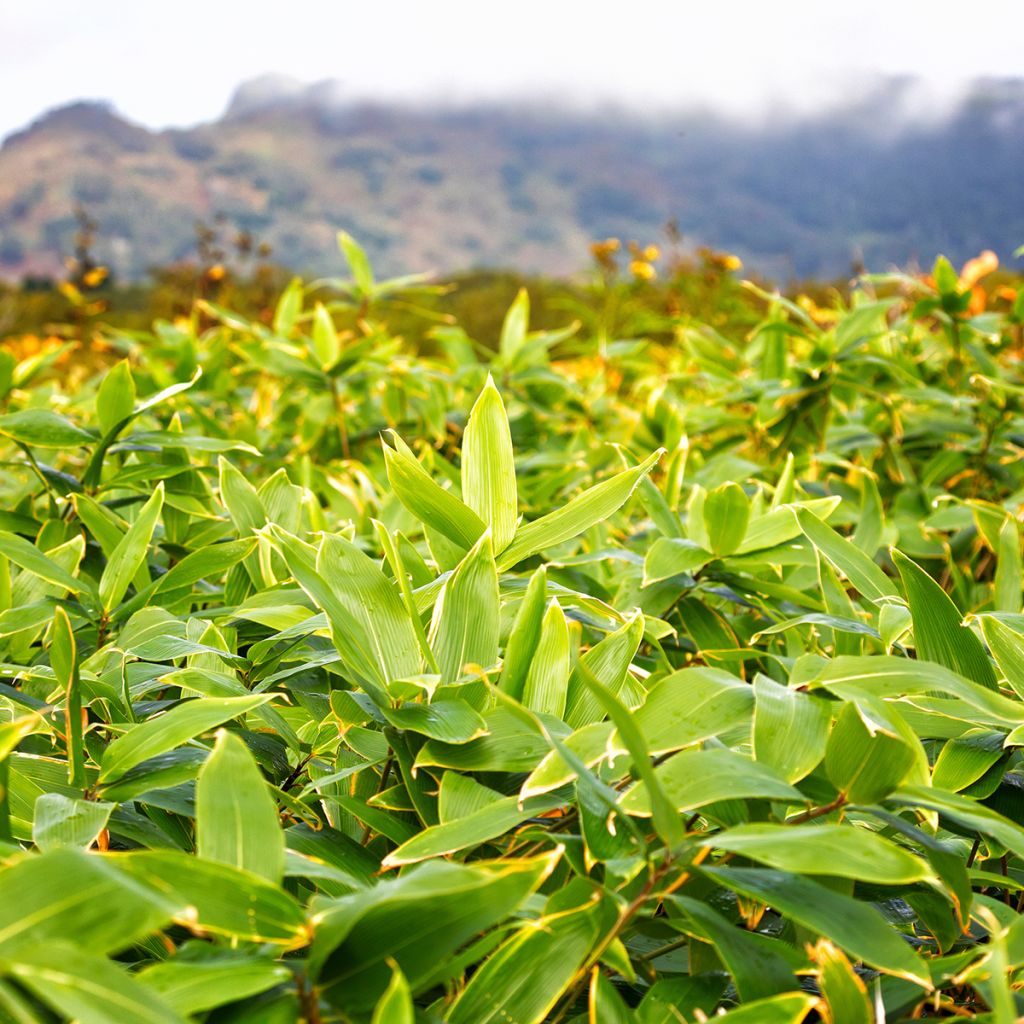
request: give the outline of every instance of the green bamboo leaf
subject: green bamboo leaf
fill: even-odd
[[[825,769],[829,779],[848,801],[856,803],[875,803],[900,786],[914,764],[915,753],[891,719],[892,710],[885,710],[878,702],[869,707],[847,702],[839,714],[825,750]]]
[[[313,350],[323,369],[329,369],[337,362],[341,354],[341,346],[337,330],[329,312],[319,300],[314,307],[312,329]]]
[[[931,978],[926,965],[897,931],[892,929],[876,909],[832,890],[810,879],[775,870],[727,867],[707,867],[700,870],[721,885],[750,898],[762,901],[803,926],[829,939],[856,958],[885,973],[911,981],[927,989],[931,987]]]
[[[857,826],[830,824],[780,825],[765,823],[754,823],[726,830],[707,840],[706,844],[759,862],[768,866],[803,874],[815,874],[851,878],[886,885],[908,885],[931,878],[933,873],[924,861],[872,831]]]
[[[753,729],[753,749],[755,760],[778,769],[789,783],[797,782],[809,773],[824,757],[832,715],[829,702],[777,683],[759,673],[753,683],[755,702]]]
[[[218,733],[213,752],[200,770],[196,786],[196,823],[198,855],[206,859],[223,862],[261,876],[275,884],[281,884],[284,868],[284,840],[280,825],[277,806],[251,753],[239,737],[222,728]]]
[[[963,736],[950,739],[943,747],[936,759],[932,774],[932,786],[951,792],[959,792],[978,780],[1005,756],[1004,748],[1005,734],[1001,732],[985,731],[973,731]]]
[[[409,613],[397,588],[383,573],[376,563],[351,543],[336,535],[326,535],[321,542],[315,569],[322,580],[326,580],[337,599],[325,608],[336,635],[339,629],[353,630],[366,647],[367,656],[386,683],[418,674],[422,668],[419,644]],[[336,621],[339,610],[344,610],[344,620]]]
[[[1022,593],[1024,586],[1024,568],[1022,564],[1020,531],[1017,521],[1009,516],[1004,522],[999,532],[996,571],[994,582],[994,603],[996,610],[1017,614],[1021,611]]]
[[[819,985],[828,1005],[832,1024],[861,1024],[875,1020],[873,1010],[865,982],[856,972],[844,954],[827,940],[820,940],[810,952],[819,968]]]
[[[434,481],[399,437],[393,432],[390,436],[393,447],[385,443],[383,449],[387,477],[399,501],[421,522],[430,526],[464,551],[473,546],[484,531],[485,523],[476,513],[451,492],[444,489]]]
[[[581,674],[584,682],[592,691],[615,726],[617,736],[632,758],[631,771],[641,779],[638,786],[643,788],[655,829],[659,836],[669,849],[679,849],[685,840],[685,831],[651,761],[651,750],[637,721],[621,701],[604,686],[585,666],[581,666]],[[621,808],[626,810],[624,800]]]
[[[564,713],[567,697],[571,666],[568,629],[564,614],[556,599],[552,598],[545,612],[542,622],[540,637],[528,670],[523,691],[522,703],[531,710],[561,718]]]
[[[887,798],[886,804],[932,810],[946,816],[968,830],[991,838],[1020,857],[1024,857],[1024,828],[968,796],[945,792],[930,787],[905,785]]]
[[[881,544],[885,528],[884,508],[875,478],[870,472],[861,472],[862,499],[856,527],[850,541],[870,558],[874,558]]]
[[[371,1024],[414,1024],[415,1013],[408,984],[398,966],[392,962],[392,976],[387,988],[374,1008]]]
[[[145,967],[137,976],[138,981],[181,1015],[199,1014],[223,1005],[237,1002],[288,982],[292,977],[290,970],[284,965],[245,956],[233,956],[229,958],[206,961],[183,962],[177,957]]]
[[[500,335],[499,352],[502,358],[506,363],[510,363],[526,342],[530,311],[530,305],[529,294],[525,288],[520,288],[515,299],[505,314]]]
[[[302,311],[304,291],[302,281],[295,277],[281,294],[276,306],[272,325],[274,333],[282,337],[290,336]]]
[[[472,665],[487,670],[498,663],[500,616],[498,580],[491,540],[491,534],[488,528],[445,582],[434,608],[428,641],[437,661],[438,670],[444,682],[455,682]]]
[[[714,556],[691,540],[674,537],[662,537],[657,539],[647,552],[644,563],[643,585],[647,586],[680,574],[697,572],[705,566]]]
[[[802,501],[795,505],[787,504],[776,506],[769,512],[751,518],[746,533],[735,554],[739,555],[772,548],[788,542],[800,536],[802,532],[798,522],[794,520],[793,510],[798,507],[806,510],[822,521],[827,520],[832,513],[841,503],[841,499],[837,496],[833,497]]]
[[[591,981],[589,993],[589,1019],[598,1024],[634,1024],[636,1018],[617,991],[615,986],[601,970],[595,967],[591,972]]]
[[[138,516],[111,554],[105,567],[99,585],[99,596],[104,611],[108,612],[120,603],[129,585],[145,562],[154,531],[162,510],[164,501],[164,486],[162,481],[139,512]]]
[[[645,620],[642,612],[638,609],[622,626],[602,639],[580,658],[580,665],[605,685],[612,694],[617,695],[621,692],[630,666],[643,638]],[[573,729],[605,717],[599,702],[583,680],[580,667],[575,667],[569,679],[565,716],[565,720]]]
[[[68,757],[68,781],[71,786],[82,786],[86,784],[82,694],[76,642],[70,620],[64,608],[58,606],[55,610],[50,650],[50,659],[56,680],[65,694],[64,716]]]
[[[90,847],[106,826],[115,804],[101,801],[74,799],[60,793],[42,793],[35,802],[32,834],[33,842],[41,850],[69,847],[84,849]]]
[[[355,283],[361,296],[366,298],[371,296],[375,285],[374,276],[368,259],[364,250],[348,232],[339,231],[337,236],[338,244],[348,263]]]
[[[446,698],[429,704],[406,701],[397,708],[385,707],[380,708],[381,713],[392,726],[448,744],[463,744],[487,734],[487,726],[483,717],[464,700]]]
[[[750,502],[742,488],[734,482],[728,482],[709,492],[705,499],[703,512],[705,529],[710,543],[711,550],[717,557],[724,557],[733,553],[738,549],[746,533],[751,513]]]
[[[153,589],[146,596],[151,602],[158,593],[168,594],[193,585],[202,579],[218,579],[232,567],[245,558],[257,547],[257,538],[247,538],[240,540],[211,544],[190,553],[154,582]]]
[[[64,417],[45,409],[27,409],[0,416],[0,434],[29,447],[59,449],[72,449],[95,443],[96,437],[75,425]]]
[[[1019,701],[1009,699],[938,664],[889,655],[875,655],[866,657],[847,656],[837,657],[826,665],[818,682],[830,692],[845,699],[904,697],[934,691],[955,696],[969,709],[975,709],[973,717],[997,724],[1020,725],[1024,720],[1024,708]]]
[[[801,992],[794,992],[761,999],[737,1007],[720,1016],[721,1020],[730,1024],[802,1024],[816,1005],[817,1000],[809,994]]]
[[[997,690],[997,684],[991,663],[980,641],[971,629],[963,624],[963,617],[947,594],[923,569],[900,552],[893,550],[892,557],[903,581],[913,620],[915,644],[919,658],[938,663],[989,689]]]
[[[0,556],[4,556],[21,569],[58,588],[76,594],[87,593],[93,588],[88,580],[76,578],[72,573],[62,567],[33,544],[17,535],[0,530]]]
[[[487,710],[482,714],[487,730],[487,734],[466,743],[449,743],[429,740],[416,755],[416,766],[439,766],[464,771],[530,772],[549,751],[549,746],[541,736],[506,709],[499,706]]]
[[[534,924],[521,930],[497,950],[475,973],[449,1012],[448,1024],[507,1024],[510,1020],[522,1024],[540,1024],[571,982],[604,929],[610,925],[601,903],[592,904],[547,914]]]
[[[982,615],[979,620],[984,638],[1002,675],[1018,697],[1024,699],[1024,635],[994,616]]]
[[[216,698],[203,698],[185,701],[170,710],[129,728],[124,734],[111,742],[104,753],[101,763],[100,781],[106,783],[113,782],[135,766],[150,758],[168,751],[233,718],[242,716],[270,700],[272,694],[258,694],[242,697]]]
[[[125,874],[109,860],[66,847],[35,856],[23,856],[0,869],[4,900],[0,902],[0,959],[18,955],[22,950],[46,949],[49,944],[74,936],[77,943],[97,954],[113,953],[128,947],[166,924],[174,915],[186,913],[187,902],[163,896]]]
[[[515,535],[518,518],[518,503],[513,450],[508,420],[503,400],[489,375],[487,382],[474,404],[467,423],[463,439],[461,468],[463,500],[491,530],[495,552],[499,553],[507,547]]]
[[[740,998],[747,1002],[786,992],[798,987],[792,967],[783,952],[784,946],[779,940],[769,940],[764,936],[736,926],[705,903],[682,896],[672,896],[671,904],[684,912],[688,930],[710,944],[731,974]]]
[[[323,907],[316,920],[316,931],[307,967],[312,977],[319,978],[319,990],[331,1002],[352,1011],[370,1012],[390,981],[389,959],[393,959],[405,975],[412,993],[435,972],[438,963],[475,936],[510,916],[553,871],[561,852],[544,856],[490,865],[481,862],[468,867],[444,861],[432,861],[408,870],[396,879],[384,881],[368,890],[343,897]]]
[[[516,795],[502,798],[461,817],[426,828],[387,855],[381,863],[382,868],[392,868],[450,854],[476,846],[500,836],[529,818],[539,815],[563,804],[564,800],[551,796],[540,796],[521,803]]]
[[[96,401],[96,413],[101,432],[105,435],[121,422],[130,416],[134,408],[136,400],[136,387],[131,372],[129,360],[125,359],[114,365],[104,377],[97,392]]]
[[[577,495],[562,508],[520,527],[512,543],[498,557],[498,571],[505,571],[531,555],[575,537],[609,517],[626,502],[645,475],[651,471],[664,453],[664,449],[659,449],[636,467],[623,471]]]
[[[610,721],[601,721],[584,726],[562,740],[563,746],[584,765],[590,768],[603,760],[612,760],[629,753],[623,745],[612,746],[610,742],[615,727]],[[577,772],[561,755],[557,750],[551,750],[529,775],[519,791],[522,799],[565,786],[576,778]]]
[[[530,665],[540,637],[543,618],[547,602],[546,568],[542,565],[532,575],[519,607],[505,650],[499,684],[500,689],[516,700],[520,700]]]
[[[30,950],[22,950],[9,959],[0,957],[0,967],[63,1017],[89,1024],[185,1024],[185,1019],[151,989],[145,987],[118,964],[80,949],[68,941],[59,941]]]
[[[649,691],[643,704],[634,713],[635,722],[652,754],[658,756],[709,739],[746,722],[750,722],[754,706],[754,693],[750,685],[722,670],[705,667],[694,667],[673,673],[660,681]]]
[[[654,770],[654,776],[674,811],[690,812],[720,800],[735,799],[764,799],[802,805],[805,801],[800,792],[788,784],[779,773],[736,752],[723,748],[712,748],[705,750],[685,750],[674,755]],[[650,788],[642,780],[627,791],[621,802],[622,808],[633,816],[651,816]]]
[[[182,909],[174,914],[174,920],[184,926],[246,942],[271,943],[288,947],[301,947],[310,939],[304,910],[292,896],[259,876],[224,863],[203,859],[173,850],[145,851],[113,855],[120,871]]]
[[[679,1013],[685,1014],[684,1019],[698,1019],[694,1011],[698,1010],[708,1019],[714,1016],[726,986],[726,980],[720,972],[717,977],[713,975],[683,976],[659,979],[648,989],[637,1009],[637,1024],[679,1024]],[[754,1006],[763,1006],[765,1001],[757,1001]],[[750,1024],[766,1024],[763,1020]]]
[[[867,555],[850,541],[841,536],[805,508],[794,508],[793,512],[802,531],[815,547],[838,570],[844,575],[858,592],[871,601],[879,601],[885,598],[899,596],[896,586]]]

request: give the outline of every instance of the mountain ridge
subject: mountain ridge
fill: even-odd
[[[0,145],[0,276],[59,275],[71,247],[76,203],[99,222],[97,254],[124,278],[140,277],[150,266],[185,259],[194,251],[194,223],[223,215],[227,223],[273,245],[276,260],[299,271],[322,273],[340,269],[333,236],[342,227],[360,238],[383,273],[428,269],[444,272],[485,265],[569,275],[584,266],[590,239],[612,235],[656,242],[668,220],[677,223],[689,244],[707,244],[737,252],[749,265],[770,277],[841,276],[859,259],[874,267],[932,259],[937,251],[962,260],[989,246],[1005,258],[1024,240],[1024,201],[1018,179],[1024,152],[1024,79],[980,79],[950,110],[929,110],[913,79],[886,80],[819,115],[796,117],[781,112],[768,123],[740,123],[707,110],[643,115],[624,110],[574,110],[530,104],[385,104],[356,99],[339,83],[264,78],[240,86],[221,119],[192,127],[152,130],[123,118],[106,103],[80,102],[50,111]]]

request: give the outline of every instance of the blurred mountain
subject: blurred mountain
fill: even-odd
[[[933,258],[940,251],[959,261],[990,247],[1006,259],[1024,239],[1024,79],[978,81],[955,103],[938,109],[912,80],[884,80],[812,118],[779,113],[763,123],[737,122],[705,110],[675,115],[545,109],[535,105],[401,106],[354,101],[336,81],[311,85],[269,75],[242,85],[221,120],[191,128],[153,132],[127,121],[103,103],[80,102],[50,112],[0,146],[0,277],[59,273],[72,245],[77,204],[99,222],[97,253],[123,277],[141,277],[149,266],[185,259],[195,251],[195,223],[221,215],[227,225],[271,244],[276,261],[304,272],[339,272],[336,230],[344,227],[361,240],[382,272],[461,269],[486,265],[562,274],[582,268],[591,239],[611,235],[658,242],[667,221],[675,221],[689,245],[706,244],[738,253],[752,267],[773,278],[846,275],[855,259],[875,268]]]

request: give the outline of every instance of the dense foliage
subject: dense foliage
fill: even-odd
[[[429,306],[432,289],[417,278],[377,281],[358,246],[343,237],[352,279],[285,289],[269,324],[205,302],[190,319],[110,336],[84,367],[61,344],[0,355],[0,1020],[328,1022],[698,1022],[720,1010],[740,1022],[887,1021],[956,1015],[1010,1024],[1024,1008],[1016,989],[1024,962],[1024,630],[1021,535],[1024,299],[981,290],[991,259],[956,270],[940,259],[931,276],[866,279],[848,302],[796,302],[756,290],[716,325],[639,304],[635,287],[606,276],[557,330],[533,330],[525,291],[509,307],[497,338],[473,338],[456,323],[434,325],[426,355],[395,334],[392,319]]]

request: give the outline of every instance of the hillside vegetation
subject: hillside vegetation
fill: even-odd
[[[723,245],[760,273],[777,280],[840,277],[861,261],[876,269],[930,260],[940,250],[959,262],[990,246],[1006,259],[1024,235],[1024,209],[1019,200],[1019,169],[1024,159],[1024,82],[1012,80],[979,80],[959,102],[938,110],[913,80],[880,80],[839,107],[799,118],[779,109],[763,122],[738,122],[708,109],[679,112],[581,111],[523,106],[394,106],[356,102],[331,84],[295,91],[244,85],[223,118],[211,124],[154,132],[129,122],[101,104],[82,103],[51,112],[0,146],[0,277],[59,276],[75,230],[74,208],[82,205],[100,222],[101,259],[122,279],[140,279],[150,267],[180,261],[193,251],[193,224],[220,216],[271,245],[281,264],[313,274],[338,273],[333,234],[341,226],[359,237],[379,269],[396,274],[413,267],[445,272],[483,266],[509,267],[528,273],[575,274],[589,239],[619,234],[652,238],[674,219],[690,243]]]
[[[434,314],[437,285],[375,276],[360,246],[343,234],[347,278],[284,289],[267,323],[205,299],[189,316],[70,342],[8,337],[0,360],[0,1021],[540,1024],[694,1024],[722,1011],[728,1024],[892,1022],[955,1016],[1011,1024],[1023,1013],[1024,925],[1024,586],[1020,514],[1024,489],[1024,292],[996,281],[990,252],[957,269],[940,257],[929,276],[866,277],[850,297],[785,297],[736,282],[723,257],[718,304],[701,320],[695,293],[645,291],[655,253],[634,249],[627,274],[612,242],[594,250],[604,273],[565,304],[560,325],[538,328],[523,290],[484,336]],[[394,330],[402,317],[425,320],[418,346]]]

